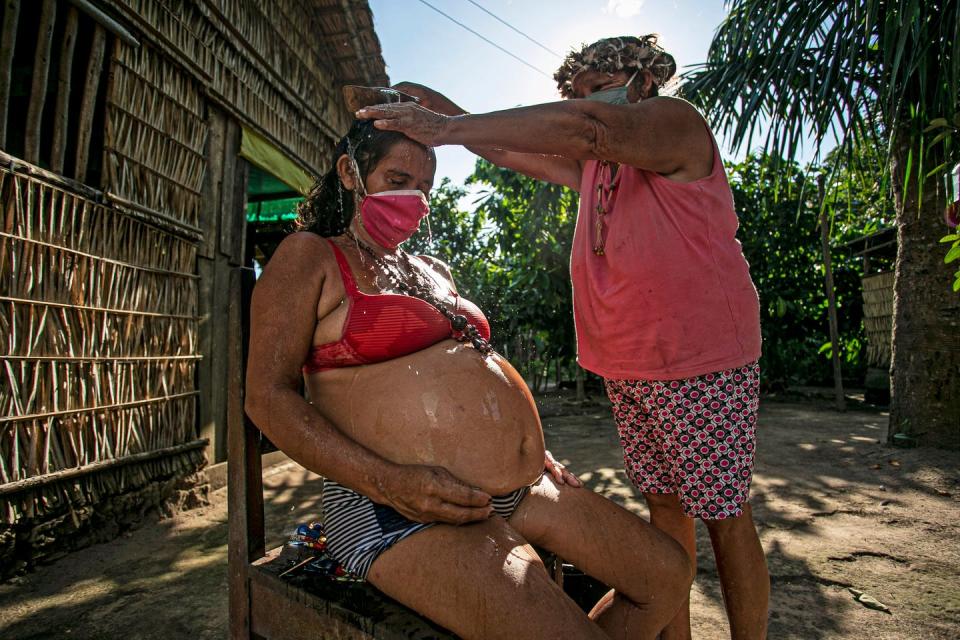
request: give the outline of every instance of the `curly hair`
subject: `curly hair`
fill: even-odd
[[[354,192],[346,189],[340,179],[336,165],[339,158],[345,154],[352,155],[360,174],[359,178],[365,183],[369,174],[389,152],[396,143],[403,141],[414,142],[400,132],[375,129],[372,120],[355,120],[347,133],[334,148],[330,170],[318,179],[305,198],[297,207],[296,231],[309,231],[324,237],[339,236],[347,230],[355,213]]]
[[[676,74],[677,65],[673,57],[657,44],[659,38],[655,33],[639,37],[627,36],[606,38],[589,45],[583,45],[579,51],[572,49],[565,58],[563,63],[554,75],[559,91],[564,98],[573,98],[574,94],[572,84],[574,77],[585,68],[607,73],[615,73],[619,71],[647,69],[652,72],[658,89],[662,87]]]

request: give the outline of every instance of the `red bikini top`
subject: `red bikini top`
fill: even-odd
[[[358,289],[345,256],[333,242],[328,240],[334,252],[342,278],[349,306],[341,340],[314,346],[303,366],[303,373],[310,374],[325,370],[385,361],[416,352],[446,339],[461,337],[461,332],[453,330],[449,321],[432,305],[422,299],[400,294],[366,294]],[[485,340],[490,338],[490,327],[480,308],[451,291],[454,313],[461,314],[478,329]]]

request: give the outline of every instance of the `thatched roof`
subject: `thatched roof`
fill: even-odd
[[[379,39],[374,29],[372,14],[367,0],[316,0],[315,4],[318,20],[322,26],[323,34],[322,39],[326,49],[332,52],[337,78],[344,84],[356,84],[376,86],[387,86],[389,82],[386,72]]]

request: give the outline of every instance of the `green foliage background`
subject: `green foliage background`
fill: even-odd
[[[830,223],[831,253],[844,378],[857,384],[865,374],[862,295],[861,290],[862,260],[851,253],[844,243],[874,231],[886,222],[886,208],[879,193],[853,176],[834,176],[845,184],[822,203],[815,179],[828,177],[823,170],[815,168],[805,171],[795,163],[763,155],[751,155],[743,161],[726,167],[740,222],[738,235],[760,298],[763,342],[762,375],[769,388],[792,384],[830,385],[832,379],[824,267],[819,222],[821,207],[826,207]]]
[[[494,345],[538,387],[547,375],[568,379],[575,375],[575,340],[569,279],[569,254],[578,206],[578,194],[568,189],[540,182],[480,160],[466,183],[481,188],[475,210],[470,214],[457,205],[467,191],[444,180],[431,196],[430,232],[423,230],[408,242],[408,251],[432,254],[449,264],[461,293],[479,305],[492,323]]]

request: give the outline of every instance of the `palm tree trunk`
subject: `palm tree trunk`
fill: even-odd
[[[926,180],[921,197],[915,176],[905,183],[902,178],[909,148],[908,137],[901,132],[897,139],[891,164],[897,210],[898,249],[895,271],[891,371],[890,439],[899,432],[916,438],[917,444],[960,449],[960,295],[951,291],[952,269],[943,263],[943,252],[938,242],[945,232],[943,213],[946,203],[942,187],[933,179]]]

